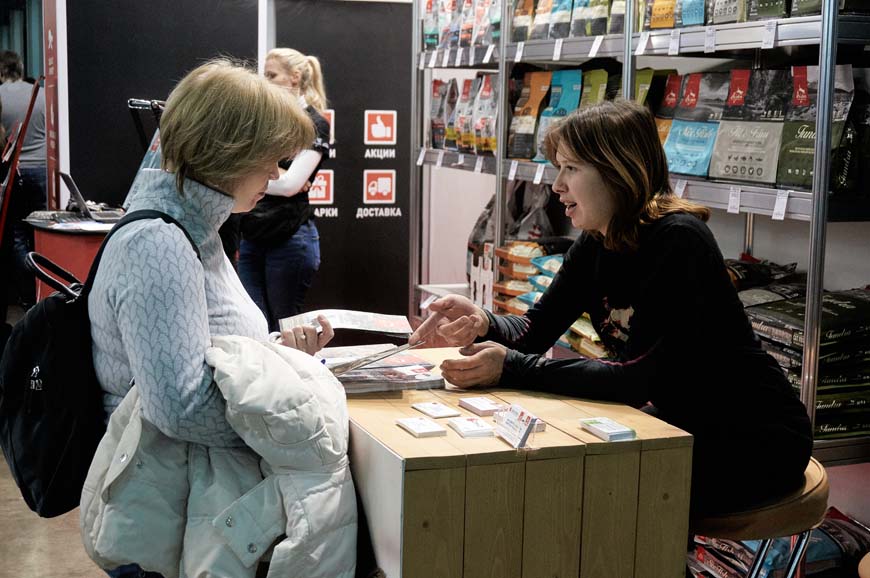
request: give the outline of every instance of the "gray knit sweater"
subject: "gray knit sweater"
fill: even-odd
[[[211,446],[238,446],[243,444],[224,418],[225,404],[204,357],[212,335],[240,335],[262,340],[269,336],[265,317],[249,297],[223,251],[218,229],[232,211],[233,199],[196,182],[185,180],[183,196],[176,189],[174,175],[157,169],[141,170],[128,197],[128,210],[155,209],[171,215],[186,228],[201,252],[201,263],[181,230],[161,220],[142,220],[127,225],[111,238],[105,249],[88,303],[93,341],[93,358],[98,380],[105,392],[104,400],[107,412],[113,411],[130,388],[133,377],[141,395],[143,416],[170,437]]]

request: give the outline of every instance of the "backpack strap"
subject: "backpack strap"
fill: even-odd
[[[191,236],[181,223],[171,216],[161,211],[149,209],[144,209],[131,212],[127,214],[121,219],[113,227],[103,241],[98,251],[91,266],[87,279],[81,291],[80,296],[86,297],[91,291],[103,252],[110,238],[121,228],[130,223],[141,220],[150,219],[160,219],[167,223],[172,224],[179,228],[184,234],[196,254],[198,259],[201,261],[201,254],[196,244]]]

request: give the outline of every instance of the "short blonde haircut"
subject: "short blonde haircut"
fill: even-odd
[[[273,85],[248,68],[224,59],[215,59],[194,69],[179,82],[169,96],[160,124],[163,169],[176,173],[177,190],[183,194],[183,182],[187,178],[228,193],[237,181],[271,163],[291,157],[314,141],[315,133],[311,119],[287,91]]]
[[[319,59],[314,56],[307,56],[292,48],[274,48],[267,53],[266,60],[275,60],[288,74],[298,70],[300,74],[300,92],[305,98],[307,103],[319,112],[323,112],[328,106],[322,70]]]

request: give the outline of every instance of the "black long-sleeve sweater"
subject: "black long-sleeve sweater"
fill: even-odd
[[[638,251],[619,253],[605,249],[601,241],[588,234],[581,235],[565,255],[564,265],[538,303],[522,316],[490,316],[490,331],[485,337],[509,346],[500,385],[550,391],[578,397],[618,401],[638,406],[651,401],[663,419],[696,435],[696,444],[718,446],[717,440],[767,436],[771,427],[784,433],[787,440],[793,437],[802,454],[807,453],[812,438],[805,408],[797,398],[774,360],[760,348],[725,268],[723,258],[709,229],[701,220],[686,214],[670,214],[642,228]],[[542,356],[579,316],[587,311],[602,339],[615,355],[613,360],[548,360]]]

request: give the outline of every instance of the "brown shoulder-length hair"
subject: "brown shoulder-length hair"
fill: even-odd
[[[634,250],[638,247],[640,228],[670,213],[689,213],[705,221],[711,216],[709,209],[676,197],[671,188],[667,162],[652,115],[647,108],[627,100],[602,102],[573,112],[553,126],[546,135],[544,143],[546,157],[555,164],[556,151],[568,158],[593,166],[600,174],[614,200],[615,212],[607,228],[603,241],[606,248],[618,251]]]

